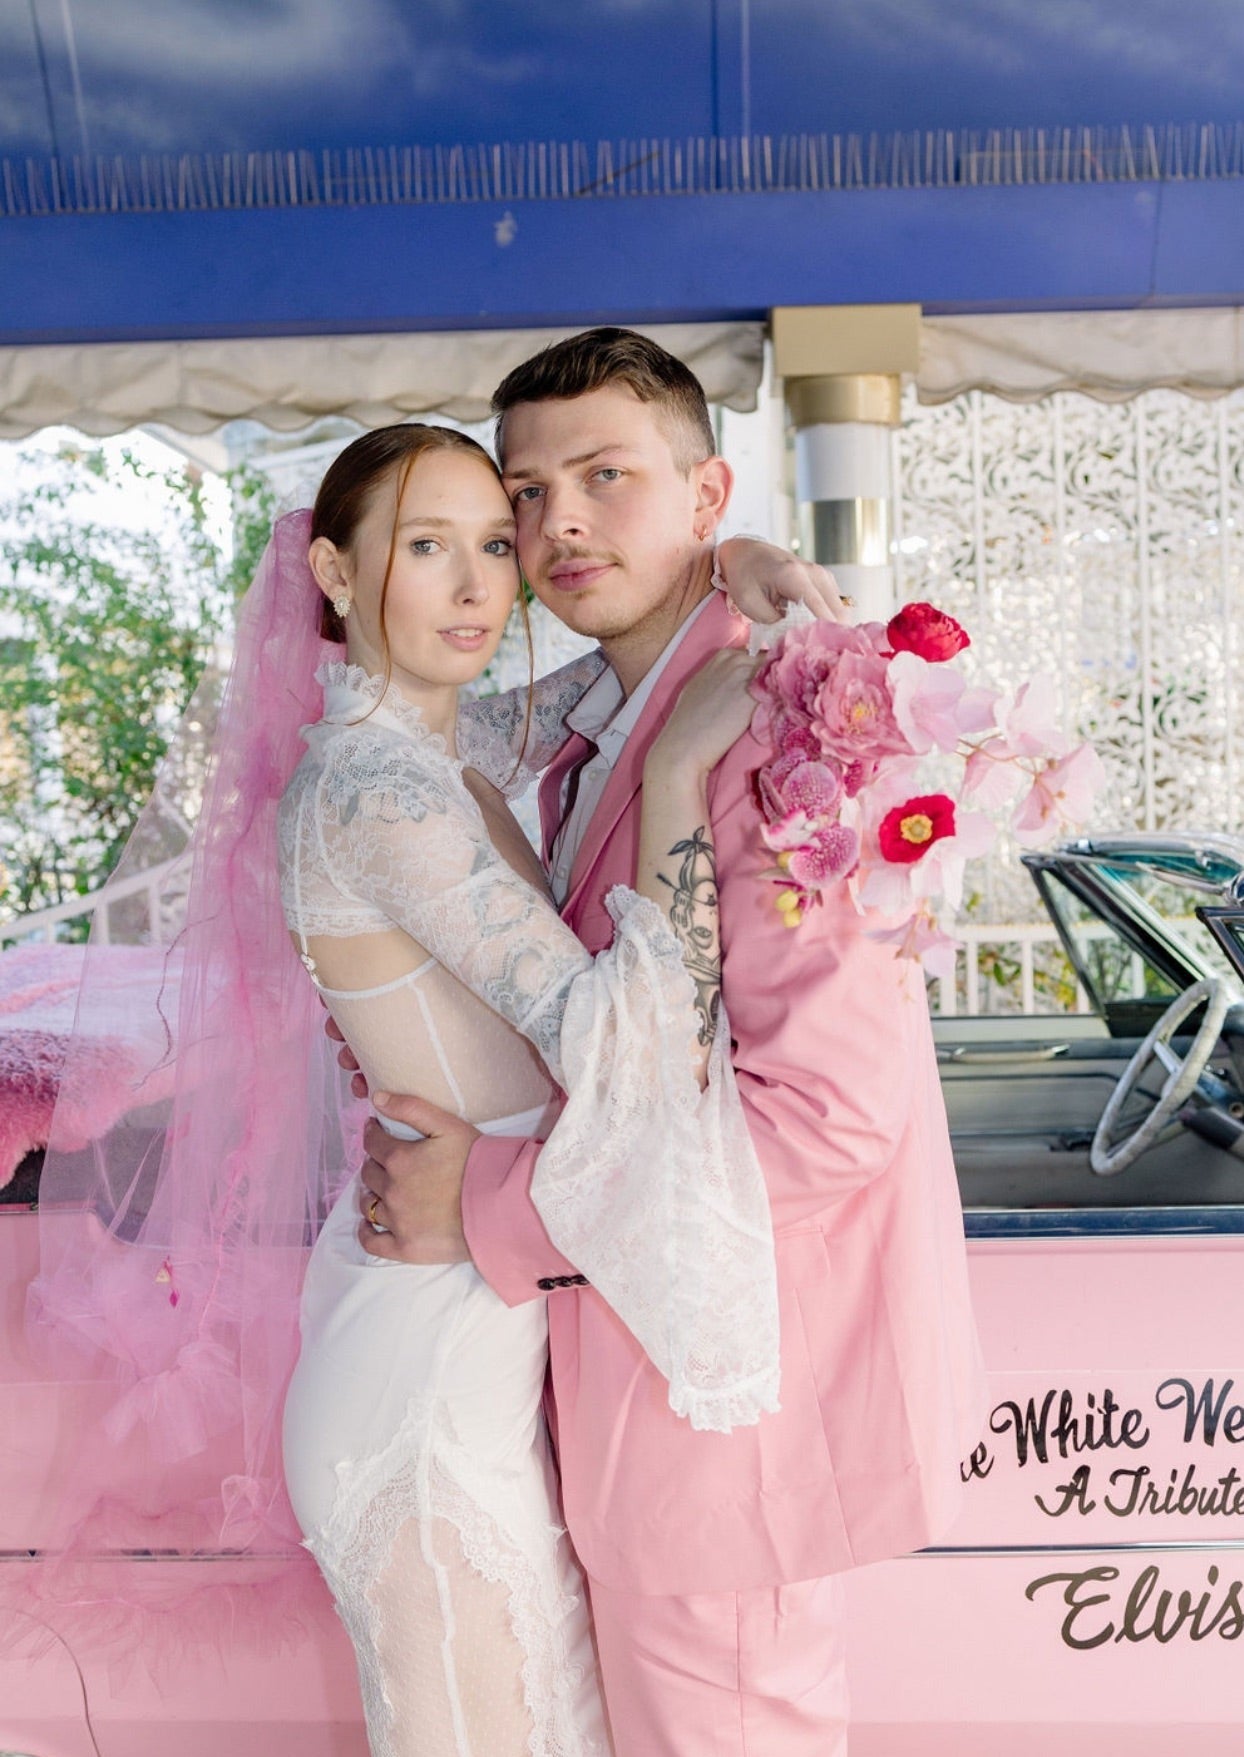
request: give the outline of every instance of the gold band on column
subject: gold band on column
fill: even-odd
[[[897,374],[861,373],[848,375],[824,375],[786,380],[786,401],[792,423],[798,429],[824,424],[859,423],[896,427],[900,422],[901,381]]]
[[[837,565],[886,566],[890,558],[890,504],[886,499],[817,499],[801,503],[799,510],[801,550],[832,568]]]

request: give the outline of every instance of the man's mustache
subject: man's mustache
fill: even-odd
[[[547,574],[555,567],[571,561],[582,561],[593,565],[614,564],[621,564],[621,557],[613,553],[594,550],[580,546],[560,545],[549,550],[541,571]]]
[[[588,550],[577,545],[560,545],[548,552],[548,560],[545,571],[549,568],[561,568],[563,560],[589,560],[598,566],[603,562],[616,562],[621,559],[620,555],[612,555],[601,550]]]

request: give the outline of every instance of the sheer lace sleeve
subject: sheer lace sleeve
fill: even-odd
[[[768,1194],[735,1084],[728,1017],[721,1007],[703,1093],[690,1069],[690,1032],[657,1023],[690,1019],[694,992],[677,945],[654,904],[618,886],[606,900],[616,928],[613,946],[595,960],[593,980],[572,984],[562,1024],[566,1106],[536,1162],[530,1194],[549,1235],[627,1325],[669,1383],[669,1406],[696,1428],[725,1432],[779,1409],[779,1328],[775,1257]]]
[[[567,737],[566,717],[601,673],[606,662],[596,649],[536,680],[532,694],[531,726],[524,749],[528,695],[526,687],[463,700],[458,717],[457,742],[461,758],[509,796],[524,792],[553,758]]]
[[[695,1426],[726,1431],[777,1407],[778,1341],[776,1274],[767,1192],[732,1077],[729,1025],[722,1013],[703,1093],[693,1072],[694,986],[668,921],[657,905],[620,886],[609,895],[615,943],[593,960],[547,901],[496,854],[475,804],[453,765],[406,740],[388,740],[359,728],[341,735],[320,789],[317,834],[335,883],[351,897],[404,928],[468,987],[533,1041],[568,1099],[539,1158],[531,1195],[553,1242],[593,1283],[670,1382],[670,1406]]]
[[[367,906],[406,931],[455,976],[532,1041],[555,1079],[562,1083],[561,1024],[571,982],[592,967],[592,959],[545,899],[510,868],[492,845],[476,806],[451,762],[413,741],[360,729],[343,732],[334,741],[318,789],[315,818],[322,855],[335,889],[353,904]]]

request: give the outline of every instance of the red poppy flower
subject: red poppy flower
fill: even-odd
[[[971,643],[967,633],[952,617],[925,602],[915,602],[902,607],[887,625],[886,635],[894,652],[910,651],[929,662],[941,662],[949,660]]]
[[[889,863],[910,864],[920,860],[935,842],[955,833],[955,802],[944,793],[913,798],[887,812],[878,827],[878,841],[882,855]]]

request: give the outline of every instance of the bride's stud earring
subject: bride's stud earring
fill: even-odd
[[[336,594],[331,602],[333,610],[339,619],[343,621],[347,618],[351,608],[351,599],[345,592]]]

